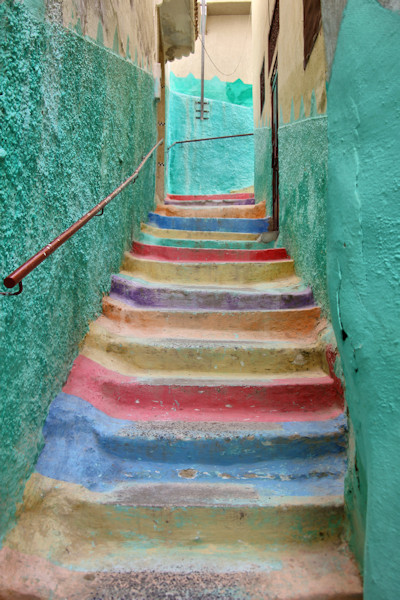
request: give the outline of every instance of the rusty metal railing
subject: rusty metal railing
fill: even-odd
[[[142,168],[158,147],[165,141],[162,139],[143,157],[141,162],[133,174],[129,177],[109,195],[100,202],[71,226],[24,263],[3,280],[4,286],[9,289],[19,285],[18,291],[14,292],[0,292],[1,295],[11,296],[12,295],[18,295],[23,291],[22,280],[54,252],[58,248],[62,245],[95,216],[101,216],[106,205],[110,203],[113,199],[131,183],[135,182]]]
[[[170,149],[176,145],[181,144],[197,142],[213,140],[219,139],[223,139],[241,137],[253,136],[255,134],[253,133],[246,133],[242,134],[237,134],[213,137],[184,140],[177,141],[172,144],[166,149],[168,153]]]

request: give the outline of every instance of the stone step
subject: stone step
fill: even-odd
[[[263,286],[251,288],[217,287],[192,285],[197,283],[193,278],[190,285],[184,286],[156,283],[126,274],[112,275],[111,291],[110,296],[132,306],[150,308],[159,308],[189,310],[249,311],[254,310],[277,310],[302,308],[315,306],[312,292],[310,288],[304,288],[296,278],[274,282],[274,287]],[[140,270],[145,271],[142,261],[130,261],[128,265],[134,268],[138,265]],[[186,273],[184,269],[186,265],[180,265],[182,268],[181,279],[190,279],[190,267]],[[156,263],[158,269],[155,274],[162,278],[162,264],[169,267],[167,263]],[[277,286],[278,283],[286,284],[292,282],[292,285]],[[179,265],[173,270],[177,271]],[[139,277],[143,274],[139,271]]]
[[[52,403],[43,431],[45,445],[35,469],[44,476],[79,484],[93,491],[105,491],[113,489],[122,483],[149,482],[179,483],[183,480],[218,484],[222,481],[235,482],[242,485],[257,482],[258,494],[266,496],[280,496],[336,495],[342,491],[345,466],[346,421],[343,413],[334,419],[323,421],[268,423],[258,424],[229,422],[212,426],[208,423],[136,422],[112,418],[78,397],[60,393]]]
[[[213,249],[174,247],[159,245],[150,245],[135,241],[132,246],[132,252],[134,256],[146,258],[150,260],[156,260],[178,262],[206,262],[210,263],[233,262],[261,262],[285,260],[289,258],[284,248],[254,249]]]
[[[226,240],[224,241],[255,242],[260,237],[260,233],[244,233],[217,231],[201,231],[178,229],[166,229],[150,225],[146,223],[141,223],[141,231],[145,234],[153,235],[157,238],[170,238],[182,240],[196,240],[203,241],[208,240],[215,241]]]
[[[189,195],[169,194],[165,195],[167,200],[184,201],[188,201],[227,200],[238,200],[249,199],[254,200],[254,192],[239,192],[237,193],[226,193],[222,194],[202,195]]]
[[[100,317],[104,325],[109,328],[113,326],[116,331],[120,328],[127,332],[142,331],[147,331],[149,335],[155,335],[159,337],[199,337],[209,339],[218,332],[218,339],[237,340],[262,339],[308,339],[316,336],[317,327],[319,323],[320,311],[319,307],[311,307],[283,310],[234,311],[220,310],[196,310],[139,308],[110,297],[103,297],[103,311],[104,317]]]
[[[164,551],[147,547],[140,551],[137,546],[132,552],[132,561],[127,571],[115,570],[100,571],[92,562],[88,570],[79,571],[57,566],[47,560],[4,547],[0,552],[0,594],[9,600],[28,598],[40,600],[127,600],[250,600],[362,600],[363,595],[360,576],[352,558],[343,546],[330,541],[306,546],[290,545],[277,551],[268,552],[240,541],[232,546],[221,545],[217,548],[193,545],[180,551],[171,547]]]
[[[317,544],[323,550],[322,542],[339,543],[344,529],[343,497],[316,494],[300,496],[269,496],[260,491],[257,479],[244,485],[227,481],[217,484],[209,484],[186,480],[179,483],[141,483],[122,484],[110,491],[104,492],[91,491],[80,485],[53,479],[34,473],[27,483],[17,525],[5,538],[7,547],[53,561],[59,565],[81,570],[126,569],[132,568],[137,558],[151,555],[153,569],[157,569],[158,552],[190,552],[194,549],[207,554],[212,550],[215,561],[221,547],[255,549],[262,553],[266,548],[279,559],[279,550],[290,544],[309,547]]]
[[[266,215],[266,202],[262,202],[249,206],[192,206],[158,205],[155,211],[157,214],[171,217],[193,218],[215,218],[219,219],[223,218],[236,219],[263,219]]]
[[[143,258],[126,251],[122,266],[122,273],[142,277],[149,281],[160,282],[170,282],[174,284],[199,285],[218,285],[241,286],[283,280],[294,275],[294,262],[290,259],[285,259],[252,263],[238,262],[209,263],[205,262],[191,262],[187,263],[158,260]]]
[[[249,341],[233,342],[216,340],[184,339],[161,339],[146,337],[120,335],[103,327],[97,321],[91,324],[83,346],[83,354],[105,366],[127,374],[149,374],[153,371],[160,372],[165,371],[190,375],[201,373],[207,374],[231,374],[235,376],[264,376],[311,371],[320,371],[323,366],[323,354],[321,345],[315,342],[305,343],[299,340],[291,341]]]
[[[168,376],[133,377],[124,375],[107,368],[83,355],[78,355],[63,391],[68,394],[80,397],[111,417],[128,420],[143,421],[206,422],[210,423],[235,422],[238,429],[240,423],[258,423],[334,419],[342,413],[344,404],[342,390],[333,379],[324,373],[292,378],[254,378],[249,380],[203,377],[187,378]]]
[[[179,247],[184,248],[231,249],[254,250],[262,250],[271,247],[271,242],[267,243],[254,241],[245,241],[224,239],[218,240],[196,239],[186,239],[158,237],[143,232],[139,237],[138,241],[142,243],[157,246]]]
[[[203,198],[199,198],[189,199],[176,199],[166,198],[164,201],[164,205],[168,206],[169,205],[180,206],[184,207],[188,206],[196,207],[229,206],[240,206],[247,205],[247,206],[255,204],[255,198],[242,198],[238,199],[230,198],[219,198],[215,199],[207,198]]]
[[[148,221],[149,225],[158,227],[164,229],[171,229],[212,232],[219,231],[223,232],[260,234],[269,230],[271,222],[270,217],[266,218],[256,218],[252,219],[243,218],[239,219],[235,218],[182,217],[176,216],[167,216],[151,212],[148,214]]]

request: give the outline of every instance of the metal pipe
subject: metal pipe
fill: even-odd
[[[167,152],[174,146],[178,144],[180,144],[196,142],[212,140],[221,139],[240,137],[252,136],[255,134],[253,133],[245,133],[243,134],[239,134],[220,136],[204,138],[185,140],[177,141],[172,144],[167,148]]]
[[[108,196],[100,202],[71,226],[24,263],[4,279],[3,282],[6,288],[12,288],[21,282],[24,277],[25,277],[71,237],[89,221],[101,211],[112,200],[132,182],[134,182],[142,168],[153,153],[163,141],[162,138],[150,151],[147,155],[144,156],[141,162],[133,174],[129,177]]]
[[[201,38],[202,42],[201,63],[201,96],[200,119],[204,121],[204,93],[205,59],[205,44],[206,22],[207,8],[206,4],[206,0],[201,0],[201,4],[202,8],[201,13]]]

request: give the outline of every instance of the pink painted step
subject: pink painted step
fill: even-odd
[[[225,249],[212,249],[194,248],[172,247],[143,244],[139,242],[133,242],[132,251],[136,256],[154,260],[162,260],[176,262],[253,262],[276,261],[290,259],[285,248],[272,248],[259,250]]]
[[[330,376],[285,378],[256,381],[240,385],[222,381],[209,381],[193,383],[189,380],[176,380],[145,378],[140,379],[123,375],[105,368],[96,362],[80,354],[75,362],[67,382],[63,389],[65,393],[79,397],[110,416],[121,419],[138,421],[235,422],[265,422],[320,421],[338,416],[343,410],[343,397],[337,383]]]

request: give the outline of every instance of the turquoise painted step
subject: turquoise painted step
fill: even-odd
[[[123,483],[139,481],[178,483],[186,479],[194,479],[199,483],[220,483],[225,479],[245,485],[250,482],[257,487],[260,496],[290,496],[337,495],[341,493],[345,468],[346,425],[344,415],[324,421],[289,422],[272,424],[230,423],[213,425],[209,423],[160,423],[146,422],[138,423],[109,417],[80,398],[62,393],[53,401],[43,432],[46,443],[37,464],[37,471],[45,476],[82,485],[93,491],[108,491]]]
[[[255,241],[220,240],[191,240],[167,238],[160,238],[148,234],[142,233],[139,237],[138,241],[145,244],[172,247],[192,248],[215,249],[266,249],[274,246],[274,242],[266,243],[259,243]]]
[[[214,231],[244,233],[262,233],[268,231],[270,226],[270,218],[257,219],[235,218],[206,218],[184,217],[173,217],[161,215],[150,211],[148,220],[148,224],[164,229],[173,229],[195,231]]]

